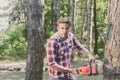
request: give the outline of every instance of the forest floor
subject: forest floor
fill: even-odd
[[[25,70],[26,64],[25,60],[17,61],[2,60],[1,62],[0,60],[0,80],[25,80]],[[76,76],[78,80],[103,80],[103,75],[98,75],[96,76]],[[78,66],[82,66],[83,64],[88,63],[88,60],[86,59],[77,59],[73,61],[72,64],[74,68],[77,68]],[[102,69],[103,62],[100,60],[96,60],[96,63],[98,66],[99,73],[102,73],[103,70]],[[49,80],[48,71],[44,71],[43,78],[43,80]]]

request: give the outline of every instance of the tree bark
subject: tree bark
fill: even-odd
[[[85,20],[85,18],[86,14],[85,16],[86,12],[87,4],[87,0],[84,0],[84,10],[82,14],[82,22],[80,30],[80,42],[82,45],[83,36],[84,28],[85,22],[84,24]]]
[[[96,54],[98,54],[98,44],[97,46],[98,42],[98,33],[97,24],[96,20],[97,22],[96,18],[97,14],[96,16],[96,0],[94,0],[94,30],[95,34],[94,32],[95,37],[95,41],[94,52]]]
[[[72,8],[71,12],[72,20],[71,25],[72,33],[76,34],[75,33],[75,25],[76,13],[76,0],[72,0]]]
[[[56,21],[59,19],[60,15],[60,0],[53,0],[53,32],[56,32],[57,30],[56,25],[57,27]]]
[[[88,11],[88,31],[87,44],[87,48],[91,53],[92,51],[92,0],[89,0]]]
[[[119,3],[120,5],[120,0],[109,0],[108,5],[108,31],[105,45],[104,64],[103,68],[104,72],[104,80],[120,80],[120,7]]]
[[[27,0],[27,22],[28,38],[28,44],[27,59],[26,74],[26,79],[24,80],[43,80],[43,57],[44,41],[44,31],[43,27],[44,23],[44,16],[43,12],[44,0]]]

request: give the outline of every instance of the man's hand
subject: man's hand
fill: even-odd
[[[89,61],[95,62],[95,57],[90,53],[88,53]]]
[[[70,73],[74,75],[78,75],[78,73],[76,69],[71,69],[71,72]]]

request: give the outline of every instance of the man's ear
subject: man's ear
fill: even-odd
[[[60,26],[57,26],[57,31],[59,27]]]

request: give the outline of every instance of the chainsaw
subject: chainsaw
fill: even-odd
[[[84,76],[88,75],[89,76],[94,75],[98,75],[98,68],[97,64],[92,64],[92,62],[91,60],[88,64],[84,64],[84,65],[76,69],[77,73],[80,75],[84,75]]]

